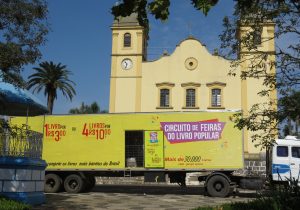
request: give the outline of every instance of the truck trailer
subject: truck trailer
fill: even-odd
[[[42,157],[48,164],[45,174],[45,192],[58,192],[64,190],[70,193],[77,193],[91,190],[95,184],[95,177],[121,177],[144,176],[145,182],[163,182],[167,179],[171,182],[184,186],[186,173],[195,172],[204,172],[199,177],[199,181],[206,181],[204,186],[209,196],[222,197],[227,196],[233,187],[245,182],[246,177],[234,176],[233,172],[244,168],[243,146],[242,131],[234,127],[234,123],[230,119],[236,111],[205,111],[201,112],[181,112],[147,113],[100,114],[68,115],[49,115],[25,118],[26,117],[16,117],[11,119],[11,123],[18,125],[27,124],[31,130],[43,133],[43,150]],[[274,154],[279,162],[271,165],[268,169],[272,178],[279,178],[282,172],[286,173],[286,166],[290,161],[289,156],[281,157],[282,153],[286,154],[286,148],[277,146],[273,148],[270,160]],[[300,150],[288,147],[288,153],[298,151],[300,157]],[[285,167],[281,163],[281,158],[285,159]],[[278,154],[277,149],[282,150]]]

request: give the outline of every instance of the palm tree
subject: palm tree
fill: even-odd
[[[52,114],[54,103],[54,101],[57,97],[57,90],[61,91],[65,97],[71,100],[76,93],[72,85],[77,85],[73,81],[69,80],[68,76],[72,73],[66,69],[66,65],[62,65],[61,63],[55,64],[51,61],[52,62],[44,62],[40,63],[38,67],[32,68],[37,72],[28,77],[29,81],[28,82],[28,89],[34,87],[33,92],[40,92],[44,88],[44,93],[47,98],[47,105],[49,113]]]

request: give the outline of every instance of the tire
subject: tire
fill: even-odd
[[[61,177],[56,174],[52,174],[54,173],[50,174],[46,174],[45,177],[45,192],[48,193],[55,193],[59,192],[62,188],[62,186],[63,182]]]
[[[230,184],[228,180],[224,177],[220,175],[213,175],[207,182],[206,187],[208,195],[214,197],[224,197],[228,196],[228,195],[230,191]]]
[[[64,181],[64,187],[66,191],[66,192],[71,193],[79,193],[83,191],[85,187],[85,185],[83,180],[79,175],[75,174],[70,174],[72,175],[67,176],[65,180]]]
[[[87,179],[85,181],[85,187],[84,191],[86,192],[90,192],[92,190],[96,183],[96,180],[94,176],[87,176]]]

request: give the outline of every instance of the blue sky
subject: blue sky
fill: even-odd
[[[23,72],[25,79],[29,75],[33,73],[32,67],[37,66],[39,62],[46,61],[51,61],[64,64],[74,74],[69,78],[76,83],[76,90],[77,94],[71,102],[59,94],[54,106],[53,114],[63,114],[68,113],[69,109],[80,106],[81,102],[89,104],[95,101],[100,105],[101,110],[108,109],[109,105],[109,85],[111,54],[111,32],[110,27],[113,21],[113,17],[110,13],[111,6],[115,4],[116,0],[54,0],[48,0],[49,14],[48,20],[52,29],[47,36],[47,41],[45,45],[40,48],[43,55],[42,59],[34,65],[29,65],[25,67]],[[179,42],[191,35],[198,39],[207,46],[208,50],[211,52],[220,45],[219,36],[223,30],[222,21],[225,15],[231,15],[233,11],[233,1],[224,0],[219,2],[216,7],[212,8],[207,17],[192,7],[190,0],[172,0],[171,4],[169,20],[164,22],[156,20],[150,15],[150,39],[148,45],[148,60],[159,58],[165,49],[171,54]],[[36,95],[46,104],[46,97],[41,93]]]

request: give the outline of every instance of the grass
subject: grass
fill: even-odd
[[[25,204],[15,201],[11,200],[1,197],[0,198],[0,210],[28,210],[32,207],[29,205]]]

